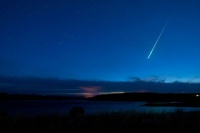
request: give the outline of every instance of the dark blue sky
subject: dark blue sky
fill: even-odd
[[[138,77],[144,79],[148,79],[155,76],[163,79],[167,81],[179,80],[184,81],[199,81],[200,77],[200,51],[200,0],[0,0],[0,75],[12,77],[35,77],[65,79],[98,80],[115,81],[125,81],[132,77]],[[163,27],[169,18],[169,21],[149,60],[147,58],[149,53],[156,41]]]

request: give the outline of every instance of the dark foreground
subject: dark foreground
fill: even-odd
[[[42,114],[32,117],[25,117],[17,115],[13,117],[7,115],[1,112],[0,119],[0,133],[8,132],[31,133],[69,133],[73,132],[100,133],[112,132],[114,133],[118,132],[131,133],[147,133],[151,132],[156,133],[154,132],[165,133],[188,133],[190,132],[195,133],[199,133],[200,129],[200,112],[184,112],[181,110],[176,110],[171,113],[161,112],[157,113],[149,112],[120,112],[104,113],[92,115],[77,114],[69,115],[70,114],[64,115],[57,115],[59,114],[52,115],[48,115]]]

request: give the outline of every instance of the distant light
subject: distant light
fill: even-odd
[[[101,92],[98,94],[122,94],[126,92],[122,92],[118,91],[120,92]]]
[[[199,97],[200,95],[198,94],[196,94],[196,97]]]

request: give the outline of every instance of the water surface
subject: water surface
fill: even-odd
[[[84,108],[86,113],[86,114],[90,114],[106,112],[131,111],[142,112],[171,112],[180,109],[184,111],[187,111],[200,110],[200,108],[188,107],[156,107],[140,106],[144,104],[144,102],[129,102],[109,101],[99,101],[79,100],[21,100],[17,101],[13,100],[8,100],[6,101],[0,101],[0,110],[6,112],[11,115],[15,115],[17,114],[24,115],[28,115],[47,114],[68,114],[71,108],[75,107],[76,106],[80,106]]]

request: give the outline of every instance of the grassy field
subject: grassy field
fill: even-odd
[[[23,133],[23,132],[30,133],[62,133],[81,132],[85,132],[89,133],[90,132],[97,133],[114,132],[137,133],[157,132],[162,133],[187,133],[189,132],[196,133],[200,131],[200,112],[184,112],[181,110],[176,110],[170,113],[164,112],[134,112],[130,111],[124,112],[104,112],[91,115],[78,114],[74,115],[70,115],[68,114],[64,115],[54,114],[55,115],[38,114],[37,116],[27,117],[21,115],[11,116],[6,115],[6,113],[2,112],[0,114],[0,133],[7,132],[11,132],[9,131]]]

